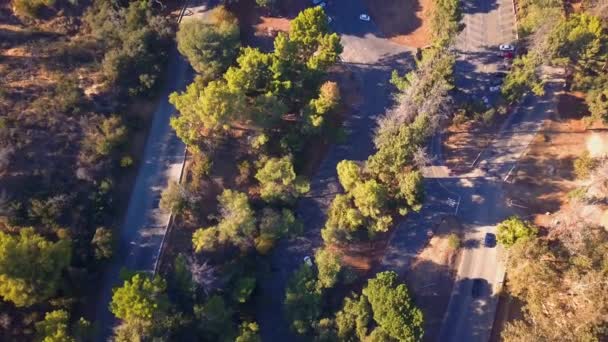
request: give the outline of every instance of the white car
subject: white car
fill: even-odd
[[[513,45],[507,44],[503,44],[499,46],[499,50],[502,51],[508,51],[510,52],[515,50],[515,47]]]
[[[359,17],[360,20],[368,22],[371,20],[370,16],[366,14],[361,14]]]
[[[303,259],[304,262],[307,266],[312,267],[313,265],[313,264],[312,260],[310,256],[305,256]]]

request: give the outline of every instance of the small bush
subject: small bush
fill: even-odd
[[[448,235],[448,244],[451,249],[455,250],[461,247],[461,240],[459,236],[457,234],[453,233],[452,233]]]
[[[121,158],[120,162],[120,166],[124,168],[128,168],[132,166],[133,164],[133,159],[129,156],[125,156]]]
[[[574,161],[573,165],[575,174],[576,174],[577,178],[582,179],[588,178],[590,174],[597,165],[597,161],[593,158],[590,155],[586,150]]]
[[[494,120],[496,114],[496,110],[492,108],[488,110],[487,110],[481,114],[481,119],[484,125],[491,125]]]
[[[40,12],[44,6],[53,6],[55,2],[54,0],[13,0],[13,9],[16,15],[22,17],[37,18],[40,14]]]

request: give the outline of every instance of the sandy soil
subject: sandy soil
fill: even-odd
[[[378,25],[385,36],[396,43],[416,48],[423,47],[430,44],[431,36],[429,19],[431,14],[433,4],[433,0],[386,0],[382,1],[374,0],[364,0],[370,12],[371,16]]]

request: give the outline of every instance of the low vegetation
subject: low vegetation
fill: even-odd
[[[10,341],[40,340],[45,341],[76,341],[91,340],[92,324],[82,317],[90,309],[92,285],[97,283],[105,263],[113,256],[115,218],[121,210],[115,205],[122,202],[130,173],[127,169],[137,160],[130,159],[131,142],[145,127],[143,108],[129,109],[137,101],[153,97],[161,82],[173,26],[147,1],[118,2],[94,1],[79,3],[67,1],[15,0],[2,5],[3,21],[0,48],[3,59],[0,71],[0,156],[0,289],[2,320],[0,339]]]

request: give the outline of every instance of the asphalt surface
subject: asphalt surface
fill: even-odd
[[[258,289],[256,316],[260,325],[262,340],[267,341],[296,341],[300,339],[289,330],[289,325],[285,318],[283,304],[287,282],[291,274],[302,264],[304,256],[313,255],[315,249],[322,244],[320,231],[325,222],[327,209],[331,201],[340,190],[336,172],[336,166],[338,162],[345,159],[363,161],[373,152],[372,138],[377,119],[390,105],[392,100],[389,81],[392,70],[406,71],[413,64],[412,51],[382,38],[374,23],[359,20],[359,14],[367,12],[360,0],[337,0],[329,3],[326,11],[333,19],[331,26],[341,37],[345,52],[341,55],[342,61],[355,75],[363,97],[363,103],[346,119],[345,126],[349,134],[345,142],[331,148],[316,174],[311,181],[311,190],[304,199],[300,200],[297,210],[306,230],[301,237],[288,241],[283,241],[276,246],[271,256],[271,275],[260,281]]]
[[[178,181],[184,161],[185,146],[175,134],[169,123],[171,115],[176,111],[168,101],[169,93],[185,88],[189,69],[187,63],[175,50],[171,52],[165,85],[159,97],[160,101],[154,114],[143,156],[129,202],[125,218],[117,237],[118,245],[113,258],[105,273],[99,289],[100,295],[97,301],[96,309],[97,341],[106,341],[111,336],[116,320],[108,309],[112,293],[112,288],[122,285],[120,274],[121,269],[153,272],[170,215],[160,210],[159,205],[162,190],[166,188],[170,181]]]
[[[561,71],[547,69],[542,72],[548,76],[545,95],[541,97],[527,96],[522,104],[513,109],[508,119],[501,127],[494,140],[480,155],[474,169],[465,175],[454,177],[447,176],[448,172],[443,173],[442,184],[461,197],[458,216],[464,228],[463,249],[454,287],[437,341],[488,341],[494,321],[499,292],[505,275],[504,250],[495,244],[485,245],[484,240],[486,234],[496,234],[496,225],[513,213],[503,188],[517,166],[517,162],[526,152],[529,145],[542,126],[543,121],[556,109],[556,94],[562,88]],[[497,95],[487,92],[492,72],[502,69],[503,61],[498,51],[498,45],[515,42],[515,19],[511,0],[485,1],[476,0],[468,3],[463,20],[466,26],[456,42],[456,50],[459,56],[456,66],[456,85],[466,94],[475,99],[485,95],[493,102]],[[482,289],[479,295],[473,294],[473,285],[476,281]]]

